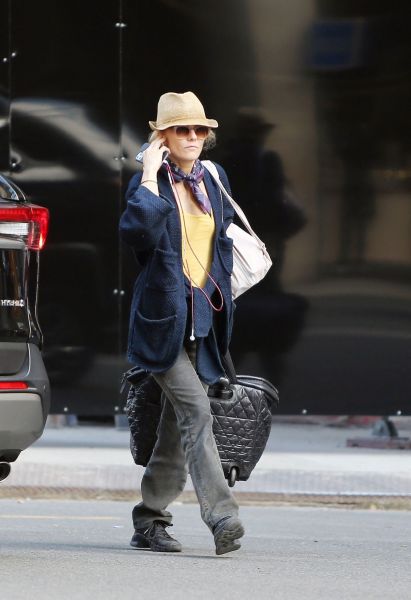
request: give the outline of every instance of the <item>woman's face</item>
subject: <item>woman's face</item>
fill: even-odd
[[[201,126],[179,126],[167,128],[164,132],[166,139],[165,145],[170,149],[170,157],[172,161],[179,165],[191,163],[198,159],[202,151],[206,135],[208,134],[208,129]]]

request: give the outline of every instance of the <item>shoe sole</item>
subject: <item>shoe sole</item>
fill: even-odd
[[[144,550],[148,550],[150,549],[150,545],[144,535],[134,535],[131,541],[130,542],[130,546],[134,548]]]
[[[170,553],[180,552],[182,551],[182,547],[180,546],[170,547],[166,549],[163,547],[152,545],[150,547],[153,552],[161,552]]]
[[[244,529],[241,523],[237,520],[233,523],[228,523],[215,535],[216,555],[220,555],[237,550],[242,546],[238,540],[244,535]]]
[[[150,546],[142,545],[140,545],[136,543],[131,543],[130,541],[130,546],[135,549],[138,550],[145,550],[149,551],[151,550]]]
[[[130,546],[136,549],[143,550],[150,550],[154,552],[182,552],[182,546],[177,544],[173,547],[166,549],[163,547],[157,546],[153,544],[150,544],[144,536],[140,536],[135,539],[130,540]]]

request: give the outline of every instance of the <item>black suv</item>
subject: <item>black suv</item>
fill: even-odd
[[[39,279],[40,252],[45,242],[48,228],[49,214],[47,209],[30,203],[20,189],[6,177],[0,175],[0,482],[10,473],[10,463],[16,460],[20,453],[40,437],[43,431],[50,406],[50,394],[49,383],[41,355],[42,335],[37,316],[38,283]]]

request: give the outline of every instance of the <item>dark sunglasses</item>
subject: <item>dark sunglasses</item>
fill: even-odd
[[[177,138],[188,138],[192,129],[195,133],[196,137],[201,140],[206,138],[209,133],[209,128],[205,126],[174,126],[173,128]]]

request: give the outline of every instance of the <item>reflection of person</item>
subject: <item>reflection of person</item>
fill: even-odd
[[[254,225],[267,228],[267,214],[261,216],[261,208],[268,198],[271,205],[275,205],[281,202],[285,181],[284,171],[281,159],[277,153],[264,149],[267,137],[275,126],[263,110],[255,107],[243,107],[238,110],[236,125],[235,138],[230,146],[225,163],[227,173],[231,175],[235,196],[250,216]]]
[[[279,279],[283,263],[286,239],[297,232],[306,222],[301,208],[294,204],[287,186],[282,160],[277,152],[265,148],[266,139],[275,125],[262,108],[252,107],[243,107],[238,110],[236,125],[236,136],[229,148],[224,163],[232,185],[235,197],[242,206],[258,234],[262,236],[274,261],[273,267],[261,285],[273,289],[280,287]]]
[[[234,197],[244,209],[252,225],[265,243],[273,261],[273,265],[265,278],[255,289],[255,293],[246,294],[239,300],[236,315],[238,322],[253,322],[253,328],[237,327],[233,337],[233,347],[258,353],[263,370],[263,374],[274,381],[281,389],[281,383],[285,370],[285,355],[296,343],[304,326],[304,321],[307,309],[307,301],[302,297],[284,290],[280,279],[285,255],[287,239],[296,234],[306,223],[305,213],[293,199],[290,193],[281,157],[278,153],[265,147],[267,138],[275,126],[264,110],[258,107],[243,107],[238,110],[236,124],[235,137],[227,150],[224,162],[233,189]],[[257,337],[254,331],[264,331],[266,335]]]
[[[166,552],[181,550],[181,544],[169,536],[165,528],[171,524],[172,516],[166,509],[185,487],[188,467],[199,502],[202,517],[214,536],[217,555],[240,548],[239,538],[245,533],[238,515],[238,507],[225,480],[212,430],[212,419],[207,392],[208,385],[217,382],[224,373],[219,356],[226,353],[231,334],[233,306],[231,296],[232,242],[225,233],[233,217],[233,210],[226,200],[222,200],[217,185],[199,161],[200,153],[216,138],[212,130],[218,126],[217,121],[206,118],[202,104],[192,92],[178,94],[170,92],[160,97],[156,122],[151,122],[150,147],[144,152],[143,171],[132,178],[127,193],[128,205],[121,218],[120,227],[122,238],[133,247],[143,268],[136,282],[131,309],[128,357],[135,364],[151,372],[163,391],[164,404],[156,445],[141,482],[142,501],[133,508],[134,533],[131,546]],[[224,186],[228,183],[224,170],[217,165]],[[163,163],[163,151],[169,151],[167,163]],[[168,176],[175,180],[171,187]]]

